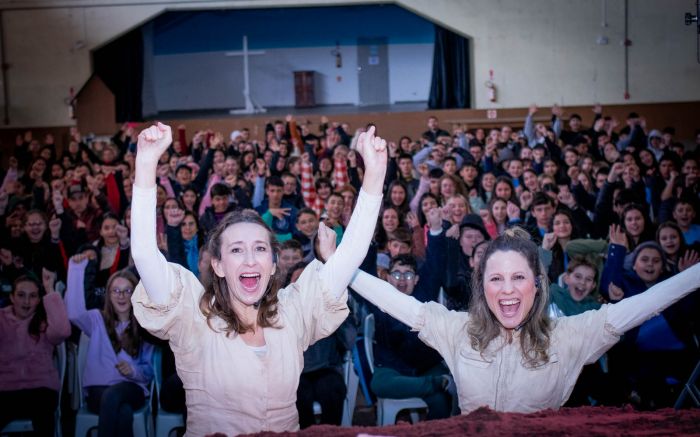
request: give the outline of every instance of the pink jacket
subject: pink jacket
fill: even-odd
[[[71,334],[71,329],[64,304],[60,295],[54,292],[42,298],[47,315],[47,323],[46,330],[40,333],[38,342],[28,334],[28,326],[31,319],[21,320],[16,318],[11,306],[0,309],[0,391],[9,391],[45,387],[59,391],[60,382],[58,372],[54,365],[53,358],[53,351],[55,346],[63,342]]]

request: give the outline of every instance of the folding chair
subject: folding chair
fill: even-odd
[[[695,407],[700,407],[700,389],[696,384],[700,375],[700,361],[699,361],[688,380],[688,381],[684,386],[674,406],[675,409],[681,409],[687,397],[691,397],[690,398]]]
[[[84,437],[88,436],[90,432],[98,427],[99,420],[99,416],[90,412],[85,404],[84,393],[82,386],[82,377],[87,359],[87,350],[89,343],[89,336],[82,332],[78,349],[78,361],[76,365],[78,386],[81,387],[79,395],[80,401],[80,406],[77,412],[75,422],[75,437]],[[144,407],[138,410],[133,412],[133,434],[137,437],[150,437],[152,433],[152,421],[150,407],[152,402],[153,388],[153,383],[151,383],[149,394]]]
[[[382,426],[395,424],[397,414],[401,411],[406,409],[411,410],[410,415],[412,423],[416,423],[420,420],[416,409],[428,409],[427,405],[421,398],[394,399],[377,397],[377,425]],[[374,373],[374,361],[373,350],[375,327],[374,314],[368,314],[364,320],[363,329],[365,351],[371,372]]]

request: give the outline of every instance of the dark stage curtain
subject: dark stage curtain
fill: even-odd
[[[115,96],[116,122],[142,121],[142,97],[144,56],[143,49],[143,37],[142,32],[139,28],[122,36],[93,52],[93,61],[94,73],[99,76]]]
[[[435,43],[431,87],[428,105],[430,109],[464,108],[469,108],[471,103],[470,88],[470,71],[469,40],[448,30],[435,25]]]

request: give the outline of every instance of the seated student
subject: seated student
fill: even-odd
[[[371,384],[372,390],[378,397],[400,399],[418,397],[424,400],[428,406],[428,420],[449,417],[452,406],[452,400],[447,388],[450,381],[449,372],[438,353],[419,340],[418,334],[386,313],[371,305],[369,306],[375,317],[375,345],[374,350],[375,368]],[[406,295],[411,295],[422,302],[437,300],[437,293],[431,283],[433,279],[428,269],[422,269],[420,273],[426,273],[426,277],[420,277],[417,273],[416,258],[406,254],[393,257],[389,266],[388,282]]]
[[[286,277],[292,267],[302,261],[303,257],[303,253],[301,244],[297,240],[291,239],[281,243],[280,248],[278,266],[280,270],[280,277]]]
[[[37,280],[29,276],[21,276],[14,281],[10,297],[11,305],[0,310],[0,392],[0,431],[13,420],[24,418],[31,419],[34,433],[39,436],[54,436],[55,421],[54,414],[59,401],[58,396],[61,381],[53,362],[54,347],[64,341],[71,334],[70,325],[61,296],[53,289],[53,281],[45,281],[47,294]]]
[[[601,303],[592,295],[596,289],[598,272],[596,263],[588,258],[574,258],[568,264],[567,269],[563,276],[564,287],[555,282],[550,283],[550,315],[554,318],[564,316],[571,316],[579,314],[592,309],[600,309]]]
[[[130,298],[137,284],[137,278],[127,270],[118,271],[109,278],[103,310],[87,310],[85,305],[83,280],[87,261],[84,254],[73,256],[69,262],[66,296],[67,313],[70,321],[91,338],[88,344],[86,365],[82,377],[83,391],[85,391],[88,411],[99,415],[98,434],[102,436],[131,436],[133,431],[133,412],[143,407],[147,398],[149,385],[153,377],[152,359],[154,348],[152,344],[145,341],[144,336],[134,314]]]
[[[412,235],[410,232],[402,228],[398,228],[388,234],[388,239],[385,252],[379,252],[377,255],[377,267],[380,278],[386,278],[391,259],[399,255],[411,254],[413,246]]]
[[[318,230],[319,224],[318,216],[316,214],[311,208],[303,208],[298,213],[294,231],[294,239],[300,242],[302,248],[304,261],[309,262],[314,258],[313,241]]]
[[[473,268],[470,258],[474,252],[474,248],[483,241],[490,240],[490,236],[484,227],[481,218],[475,214],[465,215],[459,225],[455,225],[446,231],[439,228],[439,222],[434,213],[430,214],[431,236],[428,243],[437,248],[431,251],[432,256],[442,257],[442,261],[438,263],[444,272],[443,284],[445,292],[448,298],[448,309],[467,310],[471,294],[471,273]]]
[[[700,224],[693,223],[696,216],[696,211],[693,203],[686,198],[677,201],[673,209],[673,218],[678,225],[682,230],[685,243],[690,246],[700,242]]]
[[[296,404],[299,415],[300,428],[304,429],[316,423],[312,404],[317,401],[321,407],[320,424],[340,425],[342,420],[343,405],[347,390],[343,377],[342,368],[344,351],[350,350],[354,344],[357,332],[352,322],[353,318],[349,316],[332,335],[318,341],[309,347],[304,353],[304,365],[297,390],[297,399]],[[295,282],[301,274],[307,263],[303,261],[291,267],[286,275],[285,285]]]
[[[696,293],[687,296],[625,334],[619,355],[618,368],[633,392],[632,397],[638,403],[647,408],[670,406],[675,398],[672,388],[668,382],[675,380],[675,384],[686,381],[697,360],[697,347],[694,341],[695,323],[700,306],[700,300]],[[626,299],[644,293],[651,287],[669,277],[668,273],[664,271],[665,257],[663,249],[654,241],[647,241],[637,245],[630,257],[632,267],[630,271],[624,268],[626,248],[628,244],[627,235],[616,225],[612,225],[610,232],[610,244],[604,270],[601,279],[601,293],[612,302]],[[689,269],[693,265],[686,265],[684,269]]]
[[[224,183],[218,183],[213,185],[210,192],[212,206],[206,208],[199,220],[200,227],[205,236],[220,222],[227,213],[237,210],[236,204],[229,202],[233,193],[230,187]]]
[[[336,234],[336,243],[339,244],[342,239],[343,233],[343,224],[344,198],[340,193],[332,192],[325,202],[325,223],[329,228],[333,229]]]
[[[546,194],[539,192],[534,194],[532,202],[530,206],[530,218],[524,227],[532,237],[535,244],[540,244],[545,234],[550,232],[551,221],[555,210],[554,200]],[[510,208],[506,208],[509,212],[509,225],[515,225],[522,226],[520,216],[520,212],[510,215]]]
[[[298,211],[294,206],[283,201],[283,182],[279,177],[271,176],[265,180],[265,193],[266,197],[255,209],[261,216],[264,222],[271,228],[279,242],[283,242],[292,238],[292,235]]]

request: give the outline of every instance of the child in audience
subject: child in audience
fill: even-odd
[[[69,319],[89,337],[87,357],[82,376],[82,384],[88,410],[99,415],[98,432],[100,436],[133,436],[133,412],[144,407],[153,375],[152,359],[154,348],[144,337],[144,333],[135,318],[130,299],[137,282],[136,276],[127,270],[118,271],[111,275],[107,283],[104,309],[85,310],[83,279],[87,260],[83,254],[73,256],[69,262],[66,301]]]
[[[58,394],[61,383],[53,358],[54,348],[65,340],[71,334],[70,325],[61,296],[54,289],[55,273],[52,279],[45,280],[46,290],[37,280],[30,276],[21,276],[14,281],[10,297],[11,305],[0,310],[0,392],[0,431],[14,419],[31,419],[34,434],[38,436],[53,436],[55,429],[55,412],[59,402]],[[51,277],[52,273],[44,271],[45,276]]]

